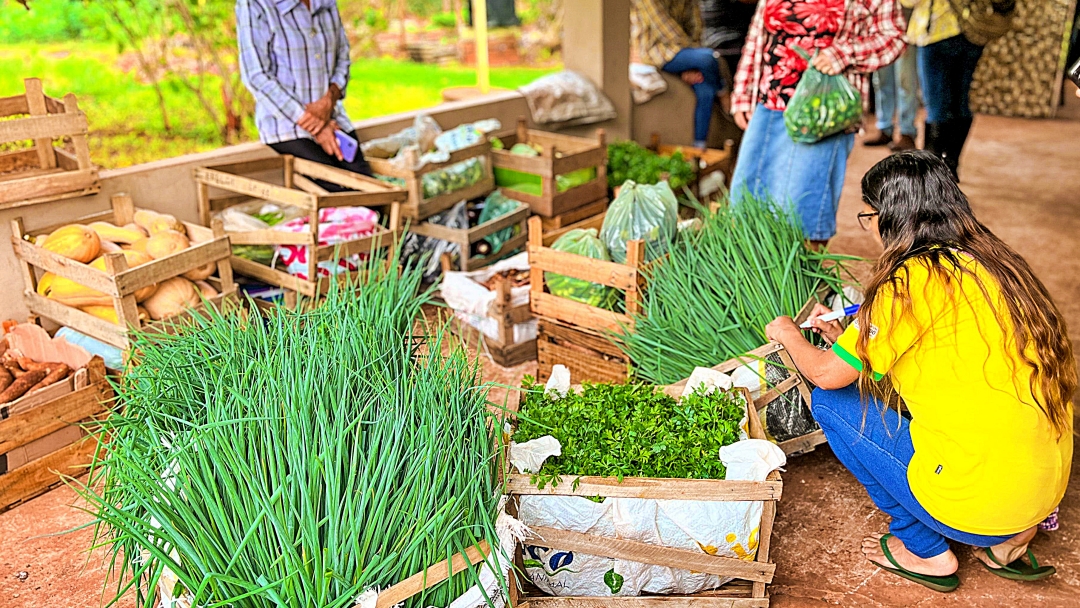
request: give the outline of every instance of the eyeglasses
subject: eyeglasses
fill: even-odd
[[[871,227],[871,218],[879,215],[879,212],[868,212],[860,213],[857,215],[861,228],[865,231],[869,231]]]

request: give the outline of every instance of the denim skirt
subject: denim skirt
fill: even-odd
[[[812,144],[795,143],[788,134],[783,119],[783,112],[769,109],[759,104],[753,114],[739,148],[737,165],[731,183],[731,199],[735,205],[742,196],[750,195],[756,198],[768,198],[797,210],[806,239],[821,241],[830,239],[836,233],[836,214],[845,177],[847,161],[854,144],[854,133],[837,134]]]

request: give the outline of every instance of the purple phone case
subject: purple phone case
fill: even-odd
[[[358,142],[353,138],[341,131],[336,131],[335,135],[345,161],[350,163],[354,161],[359,147]]]

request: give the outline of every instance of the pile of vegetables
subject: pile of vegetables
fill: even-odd
[[[95,543],[110,547],[116,586],[108,605],[134,600],[139,607],[156,606],[153,590],[166,570],[174,574],[192,606],[344,608],[366,589],[384,589],[486,540],[495,552],[499,545],[494,526],[501,493],[496,478],[501,463],[496,427],[486,408],[487,387],[480,382],[479,369],[460,348],[452,348],[439,328],[413,329],[422,305],[430,301],[431,291],[418,294],[421,272],[414,267],[386,272],[377,262],[368,264],[369,282],[331,291],[319,307],[301,312],[279,309],[258,321],[213,312],[175,336],[137,336],[133,361],[117,390],[125,407],[104,423],[101,439],[107,443],[81,490],[97,520]],[[405,602],[405,607],[445,606],[476,582],[483,564],[468,569]]]
[[[694,172],[693,165],[682,157],[681,151],[666,157],[659,155],[631,141],[620,141],[608,145],[608,168],[607,172],[609,188],[615,189],[629,179],[640,184],[656,184],[662,180],[666,180],[674,192],[679,192],[692,181]]]
[[[0,350],[4,351],[0,359],[0,404],[8,403],[56,383],[69,377],[74,372],[67,364],[60,362],[38,362],[25,357],[16,357],[11,351],[7,350],[7,341],[0,342]]]
[[[536,196],[542,196],[542,180],[540,175],[533,174],[495,166],[494,171],[496,186]],[[596,178],[596,168],[588,167],[562,175],[555,175],[556,193],[561,193],[578,186],[586,184]],[[522,156],[533,157],[539,157],[543,152],[542,147],[537,144],[527,143],[517,143],[510,148],[509,153]],[[493,149],[502,150],[506,147],[500,139],[492,137],[491,141]],[[556,151],[556,157],[562,157],[560,153]]]
[[[637,384],[583,384],[581,394],[571,391],[562,398],[552,398],[530,377],[526,377],[518,427],[512,438],[516,444],[551,435],[561,444],[561,455],[547,459],[539,472],[534,472],[534,482],[541,488],[564,475],[630,477],[705,479],[723,479],[727,471],[718,456],[719,448],[740,440],[740,422],[746,418],[746,402],[740,392],[715,391],[709,394],[700,389],[678,400],[652,386]]]
[[[87,225],[70,224],[37,238],[35,243],[47,250],[105,272],[105,253],[123,253],[130,268],[172,255],[191,247],[184,225],[173,216],[146,210],[136,210],[133,223],[121,227],[101,220]],[[141,321],[162,319],[176,315],[208,298],[219,294],[206,280],[216,271],[216,263],[212,262],[165,281],[140,289],[134,294],[139,306],[139,317]],[[120,323],[111,296],[80,284],[76,281],[46,272],[38,282],[37,293],[65,305],[76,307],[89,314],[113,323]]]
[[[544,272],[544,279],[551,294],[600,308],[613,309],[618,301],[618,291],[601,284],[552,272]],[[603,261],[611,261],[608,249],[600,239],[596,228],[588,229],[573,229],[559,237],[551,246],[553,250],[565,252]]]
[[[764,326],[780,315],[795,315],[823,283],[839,292],[842,285],[843,262],[854,258],[809,250],[795,213],[767,200],[745,197],[736,204],[720,208],[716,214],[705,213],[700,230],[684,232],[671,248],[664,262],[653,267],[647,278],[642,314],[636,318],[634,328],[620,336],[622,350],[634,363],[637,378],[657,384],[669,384],[689,376],[696,366],[712,366],[765,344]]]

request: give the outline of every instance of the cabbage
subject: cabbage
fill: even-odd
[[[613,309],[619,293],[615,289],[599,284],[546,271],[544,277],[551,294],[605,309]],[[561,251],[601,260],[610,261],[607,249],[597,235],[597,229],[575,229],[569,231],[556,240],[551,249]]]

